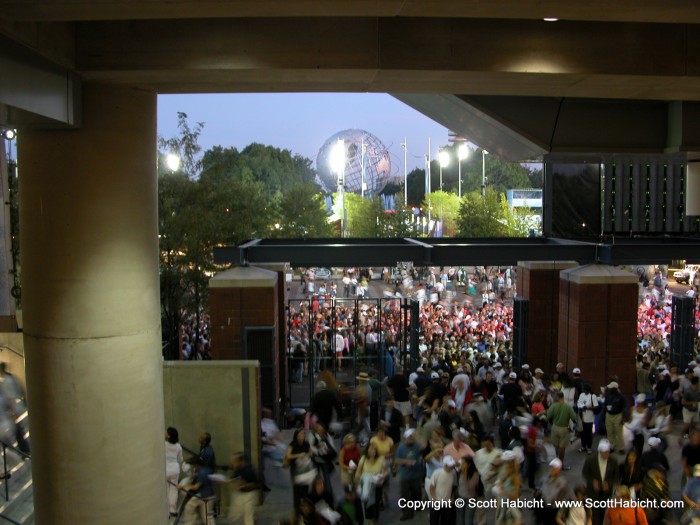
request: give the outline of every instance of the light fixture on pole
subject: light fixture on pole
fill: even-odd
[[[461,165],[461,161],[468,157],[469,153],[469,149],[466,144],[467,143],[462,142],[458,147],[457,151],[458,157],[458,196],[461,200],[462,192]]]
[[[440,179],[440,191],[443,191],[443,177],[442,173],[443,167],[449,166],[450,156],[447,150],[441,149],[439,152]]]
[[[407,138],[405,137],[404,141],[401,145],[403,149],[404,155],[404,206],[406,207],[408,206],[407,197]]]
[[[489,153],[483,149],[482,150],[482,184],[481,188],[482,198],[485,198],[486,176],[485,175],[485,156]]]
[[[6,129],[1,132],[2,136],[5,140],[10,141],[14,140],[16,136],[16,130],[12,129]]]
[[[337,173],[338,198],[341,202],[342,209],[341,220],[341,237],[346,237],[346,210],[344,196],[344,185],[345,187],[344,175],[346,159],[345,147],[344,140],[339,137],[338,141],[331,151],[330,156],[330,166],[333,171]]]
[[[361,139],[361,197],[364,198],[364,194],[366,185],[365,180],[365,163],[366,145],[364,142],[364,133]]]
[[[180,156],[175,153],[170,153],[166,155],[166,166],[173,172],[177,172],[180,167],[181,160]]]

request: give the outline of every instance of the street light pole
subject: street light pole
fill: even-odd
[[[458,196],[461,200],[462,192],[461,166],[461,161],[467,157],[469,153],[469,150],[466,144],[463,141],[459,146],[457,150],[458,156]]]
[[[446,150],[443,149],[439,151],[439,156],[440,178],[440,191],[443,191],[443,180],[442,173],[443,167],[447,167],[449,165],[450,155]]]
[[[346,158],[344,140],[340,137],[338,141],[331,151],[330,159],[331,169],[337,173],[338,197],[341,202],[342,207],[341,222],[341,237],[345,239],[347,224],[346,209],[344,197],[344,185],[345,187],[344,175]]]
[[[402,144],[404,155],[404,206],[406,207],[408,206],[407,197],[407,139],[406,136]]]
[[[485,198],[486,176],[485,178],[485,155],[489,153],[482,149],[482,184],[481,188],[482,198]]]
[[[361,139],[361,197],[364,198],[365,186],[365,154],[364,133]]]

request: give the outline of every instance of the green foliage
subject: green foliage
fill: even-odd
[[[444,222],[444,230],[448,235],[456,230],[457,221],[459,214],[459,208],[460,204],[458,196],[456,194],[443,191],[436,191],[429,195],[424,201],[422,205],[423,210],[430,210],[431,219]]]
[[[234,178],[245,179],[247,175],[251,175],[252,179],[262,184],[265,192],[272,196],[284,194],[292,187],[298,184],[314,184],[316,174],[311,165],[311,160],[298,155],[294,155],[288,150],[283,150],[270,146],[253,143],[249,145],[240,152],[235,148],[224,148],[217,146],[205,152],[202,162],[202,177],[209,179]]]
[[[158,156],[161,159],[169,153],[174,153],[179,155],[181,160],[181,171],[186,174],[189,178],[194,178],[198,175],[201,165],[198,158],[201,148],[198,143],[198,139],[204,126],[204,122],[199,122],[195,124],[194,128],[191,128],[188,122],[186,113],[177,112],[179,136],[167,139],[160,137],[158,139],[158,144],[162,154]],[[159,164],[159,171],[164,168]]]
[[[520,210],[514,213],[509,206],[504,194],[499,194],[492,187],[487,187],[483,198],[479,191],[471,192],[463,196],[459,212],[457,226],[460,237],[527,237],[528,231],[529,219],[526,219],[527,210]]]
[[[308,183],[299,183],[290,187],[284,195],[279,198],[277,207],[278,217],[270,232],[270,237],[293,238],[325,238],[334,236],[334,231],[327,219],[325,202],[322,194],[318,193],[318,189],[316,185]],[[275,225],[279,225],[278,229]]]
[[[425,170],[416,168],[407,174],[408,198],[408,205],[416,207],[420,206],[425,195],[425,176],[426,178]]]

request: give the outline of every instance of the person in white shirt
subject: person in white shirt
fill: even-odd
[[[177,511],[178,491],[177,486],[183,461],[182,448],[179,442],[179,438],[178,431],[172,427],[168,427],[165,434],[166,481],[169,512],[171,516],[177,516]]]
[[[577,403],[582,422],[582,430],[580,435],[581,443],[581,447],[578,452],[585,452],[588,454],[592,454],[592,442],[593,440],[592,431],[595,418],[595,412],[599,406],[599,401],[597,396],[593,394],[591,386],[585,382],[583,386],[583,391],[579,396]]]
[[[456,462],[452,456],[444,455],[442,462],[443,468],[434,471],[430,479],[429,491],[431,500],[446,502],[437,510],[431,507],[430,514],[430,523],[454,523],[456,518],[455,506],[451,504],[453,487],[456,481],[456,474],[455,470]]]

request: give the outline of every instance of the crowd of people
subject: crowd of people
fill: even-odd
[[[538,368],[533,371],[527,364],[513,369],[508,351],[487,346],[483,352],[452,347],[446,342],[422,353],[420,367],[407,372],[398,364],[394,374],[383,381],[359,378],[358,388],[368,388],[366,407],[378,398],[375,418],[366,409],[355,411],[337,452],[328,431],[345,416],[340,390],[328,372],[317,386],[306,428],[298,428],[285,454],[285,464],[289,465],[294,487],[293,502],[297,524],[359,523],[359,508],[369,523],[376,523],[383,509],[397,502],[387,500],[388,484],[398,482],[401,497],[412,501],[430,500],[451,501],[458,497],[480,500],[515,501],[524,496],[544,501],[546,506],[533,512],[537,524],[571,524],[636,523],[660,524],[671,515],[659,503],[670,498],[669,482],[670,466],[666,452],[674,427],[673,413],[678,412],[684,418],[680,435],[683,496],[690,516],[700,504],[700,434],[698,424],[700,366],[693,362],[685,375],[678,375],[673,364],[655,354],[652,362],[640,347],[638,380],[650,379],[652,393],[621,392],[615,376],[600,393],[594,393],[580,369],[565,370],[562,362],[548,374]],[[438,524],[507,523],[523,523],[519,510],[503,505],[490,509],[451,506],[430,509],[430,522]],[[557,509],[553,502],[575,499],[601,501],[631,499],[649,502],[634,516],[614,507]],[[571,486],[561,472],[570,469],[567,453],[584,455],[580,486]],[[332,477],[339,476],[345,494],[333,494]],[[401,520],[413,518],[413,509],[403,508]],[[364,427],[370,428],[366,438],[357,438]],[[594,443],[594,430],[602,436]]]
[[[217,465],[211,434],[204,431],[199,437],[199,452],[193,453],[186,461],[183,456],[183,448],[179,441],[179,433],[175,427],[167,427],[165,434],[166,489],[169,515],[183,525],[193,525],[200,523],[207,525],[216,525],[216,515],[220,512],[218,496],[224,489],[229,490],[231,502],[227,515],[229,519],[241,519],[244,525],[254,525],[255,508],[258,503],[260,490],[266,488],[261,477],[243,453],[235,453],[227,466]],[[216,471],[226,471],[225,475]]]
[[[388,484],[399,482],[401,497],[411,500],[500,499],[515,501],[525,495],[551,504],[558,500],[640,500],[657,502],[632,515],[618,508],[588,508],[584,506],[565,510],[549,504],[527,515],[544,524],[662,523],[671,515],[657,504],[670,498],[668,448],[675,425],[680,427],[684,516],[691,520],[700,501],[700,435],[698,428],[700,357],[682,372],[671,362],[668,347],[670,327],[670,300],[663,287],[641,286],[636,391],[622,393],[615,375],[596,393],[577,367],[567,371],[562,363],[551,371],[512,366],[512,311],[505,290],[506,274],[498,272],[504,283],[491,286],[480,301],[486,283],[476,276],[456,277],[435,296],[435,280],[413,286],[413,297],[420,297],[419,367],[404,371],[401,350],[403,313],[398,301],[343,303],[313,299],[289,310],[291,341],[301,362],[311,362],[298,368],[300,379],[305,373],[321,374],[305,429],[298,430],[284,457],[294,483],[294,519],[299,523],[361,523],[359,508],[370,523],[376,523],[383,509],[397,502],[387,500]],[[524,523],[520,511],[503,504],[496,509],[457,508],[453,506],[430,510],[431,524]],[[357,377],[358,388],[349,407],[343,388],[335,383],[328,356],[336,360],[335,371],[347,366],[342,360],[357,359],[356,365],[380,363],[382,368]],[[571,468],[567,453],[584,455],[581,485],[570,486],[562,472]],[[337,451],[319,453],[314,444],[321,435],[332,448],[329,429],[344,436]],[[443,290],[476,284],[476,292],[457,302]],[[344,494],[332,493],[332,476],[339,476]],[[404,508],[401,519],[411,519],[413,510]],[[341,427],[335,421],[351,420]],[[319,506],[319,493],[325,503]]]
[[[345,368],[375,367],[390,376],[395,361],[403,362],[399,349],[407,349],[408,342],[402,340],[406,326],[417,321],[407,318],[401,298],[387,296],[383,299],[368,299],[361,301],[347,301],[335,300],[330,296],[316,294],[298,303],[291,303],[287,311],[289,328],[288,349],[292,382],[301,382],[310,374],[316,374],[325,369],[341,370]],[[496,297],[494,289],[505,299],[512,289],[510,268],[496,272],[495,279],[488,270],[483,270],[469,276],[464,286],[469,289],[473,282],[480,282],[484,295],[476,294],[477,303],[469,295],[459,302],[453,293],[462,283],[456,279],[462,275],[455,271],[449,293],[435,291],[442,281],[438,276],[449,277],[446,270],[437,275],[429,271],[425,284],[418,282],[414,295],[420,306],[418,321],[420,335],[419,350],[470,348],[483,351],[487,346],[494,350],[509,350],[513,323],[512,304]],[[362,272],[360,283],[364,283],[368,276]]]

